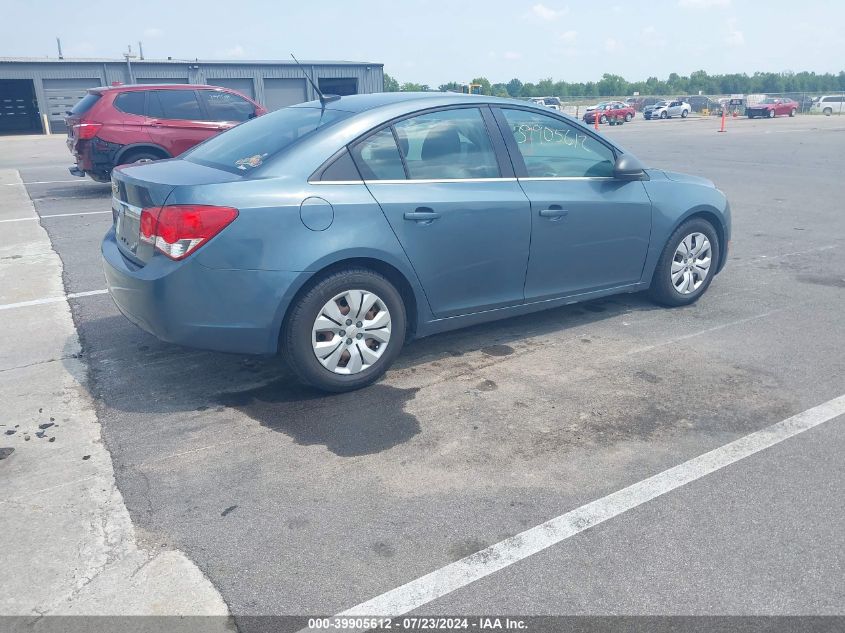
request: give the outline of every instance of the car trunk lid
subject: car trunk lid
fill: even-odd
[[[239,175],[178,159],[119,167],[112,172],[112,213],[117,244],[123,255],[141,267],[149,262],[154,255],[154,245],[141,239],[141,216],[144,209],[160,209],[177,188],[240,180]]]

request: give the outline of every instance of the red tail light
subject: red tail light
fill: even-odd
[[[184,259],[230,224],[239,215],[236,208],[202,205],[170,205],[164,207],[143,209],[140,221],[140,239],[147,243],[153,244],[155,248],[170,258],[176,260]]]
[[[82,140],[88,140],[94,138],[102,127],[100,123],[83,122],[73,126],[76,132],[77,139]]]

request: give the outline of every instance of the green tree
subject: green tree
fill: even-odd
[[[404,92],[426,92],[430,90],[429,86],[425,84],[421,84],[410,82],[405,83],[401,84],[400,90]]]
[[[452,81],[445,84],[438,85],[438,91],[445,92],[462,92],[462,85],[457,82]]]
[[[597,84],[597,88],[599,96],[622,96],[628,93],[628,82],[620,76],[612,74],[605,73]]]
[[[515,78],[510,80],[507,84],[506,89],[508,94],[512,97],[516,97],[520,96],[523,86],[523,82],[517,78]]]
[[[484,77],[479,77],[472,79],[471,84],[479,84],[481,87],[481,94],[486,95],[492,95],[491,85],[490,81]]]
[[[394,92],[399,91],[400,87],[398,82],[395,78],[388,74],[384,72],[384,92]]]

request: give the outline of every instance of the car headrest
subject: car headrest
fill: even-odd
[[[432,160],[441,159],[450,155],[460,155],[461,149],[460,138],[456,129],[449,124],[443,123],[429,131],[422,146],[421,155],[421,160]]]

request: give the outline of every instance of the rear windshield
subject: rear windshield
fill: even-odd
[[[70,112],[73,115],[81,115],[87,112],[100,99],[100,95],[95,93],[89,93],[74,105]]]
[[[305,138],[319,128],[327,126],[350,116],[348,112],[305,107],[289,107],[248,121],[212,138],[186,153],[183,158],[193,162],[238,173],[247,173],[262,165],[275,155],[296,142]]]

